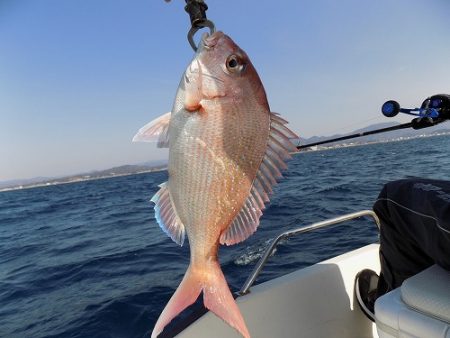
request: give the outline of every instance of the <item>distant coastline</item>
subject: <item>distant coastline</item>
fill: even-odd
[[[161,165],[126,165],[105,170],[67,176],[59,178],[51,178],[40,180],[35,182],[23,183],[0,186],[0,192],[19,190],[58,185],[75,183],[103,179],[125,176],[149,173],[167,170],[167,164],[163,164]],[[372,140],[361,141],[361,139],[351,142],[330,143],[330,145],[321,145],[303,149],[300,153],[304,152],[328,150],[341,148],[352,147],[383,143],[407,141],[412,139],[433,137],[436,136],[450,136],[450,130],[441,130],[431,133],[426,133],[407,136],[402,136]],[[310,143],[306,140],[301,142],[300,144]]]
[[[420,138],[425,138],[441,136],[450,136],[450,131],[446,131],[444,132],[438,132],[430,134],[423,134],[411,136],[400,137],[389,139],[382,139],[374,141],[358,142],[360,141],[352,142],[342,142],[336,144],[332,143],[328,146],[324,145],[319,145],[306,148],[301,151],[302,152],[316,151],[336,149],[340,148],[353,147],[384,143],[397,142],[405,141]]]
[[[167,169],[167,165],[152,166],[132,165],[124,165],[126,166],[117,167],[101,171],[67,176],[59,178],[53,178],[37,182],[29,183],[7,186],[0,188],[0,192],[29,189],[35,188],[52,186],[65,184],[69,184],[110,178],[134,175],[163,171]]]

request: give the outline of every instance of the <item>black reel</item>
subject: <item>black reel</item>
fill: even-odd
[[[446,94],[439,94],[428,97],[424,100],[420,108],[401,108],[400,104],[397,101],[391,100],[384,103],[381,109],[384,116],[389,117],[393,117],[400,113],[416,116],[418,116],[411,121],[411,125],[413,129],[419,129],[429,127],[450,119],[450,95]]]
[[[450,119],[450,95],[446,94],[437,94],[439,95],[434,95],[426,99],[422,104],[421,108],[424,109],[437,109],[439,113],[439,118],[446,119]]]

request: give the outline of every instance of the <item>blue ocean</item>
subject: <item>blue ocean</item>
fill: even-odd
[[[0,193],[0,337],[148,337],[158,316],[180,281],[188,265],[189,247],[178,247],[161,231],[154,218],[153,208],[149,200],[157,190],[159,184],[167,180],[166,171]],[[312,152],[303,152],[294,157],[284,178],[276,188],[271,203],[265,211],[259,230],[245,242],[234,246],[221,248],[220,257],[223,270],[233,292],[238,290],[271,240],[280,232],[347,213],[370,208],[384,184],[389,181],[414,176],[448,180],[450,171],[450,136],[437,136],[411,140]],[[358,247],[377,241],[376,227],[370,220],[360,219],[347,224],[302,235],[283,242],[262,273],[257,283],[279,276]]]

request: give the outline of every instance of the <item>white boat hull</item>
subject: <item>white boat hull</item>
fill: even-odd
[[[379,272],[380,268],[378,250],[380,245],[372,244],[286,275],[252,287],[249,294],[238,298],[237,302],[253,338],[287,338],[298,337],[313,338],[322,337],[345,338],[378,338],[375,326],[361,311],[354,296],[354,279],[357,273],[366,268]],[[205,337],[224,338],[241,337],[238,333],[213,314],[209,312],[184,330],[177,337],[187,338],[191,337],[200,338]]]

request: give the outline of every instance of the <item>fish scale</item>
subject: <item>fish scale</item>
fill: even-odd
[[[177,137],[170,149],[169,158],[169,170],[170,174],[169,185],[172,197],[176,205],[181,220],[187,229],[196,228],[187,232],[190,240],[195,240],[195,235],[189,235],[195,231],[202,233],[206,231],[217,232],[223,230],[237,213],[247,197],[252,183],[264,154],[265,146],[263,139],[267,139],[269,128],[269,111],[262,112],[248,109],[245,106],[232,112],[224,110],[221,105],[215,105],[208,110],[207,117],[200,116],[192,118],[191,114],[181,114],[170,127],[169,134],[176,133],[180,130],[179,124],[184,126],[183,133]],[[262,146],[259,151],[251,148],[257,138],[261,139]],[[208,185],[204,183],[207,177],[211,177],[212,184]],[[250,98],[246,103],[250,108],[254,104]],[[173,174],[171,168],[180,168]],[[243,160],[241,154],[247,154]],[[228,119],[230,115],[237,118]],[[232,193],[225,194],[230,189]],[[211,227],[210,231],[204,227]],[[179,107],[175,106],[174,111]],[[267,131],[265,136],[264,129]]]

